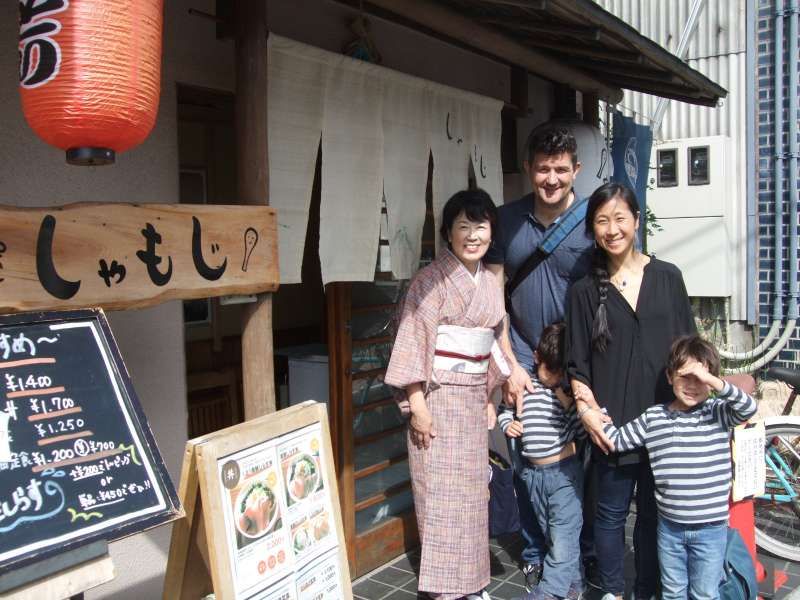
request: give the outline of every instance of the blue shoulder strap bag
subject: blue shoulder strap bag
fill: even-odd
[[[584,221],[587,209],[588,199],[584,198],[575,201],[569,209],[562,215],[533,252],[505,285],[505,300],[507,313],[513,325],[514,320],[512,306],[512,297],[515,290],[559,245],[576,227]],[[515,472],[520,474],[524,463],[521,454],[521,443],[515,438],[508,438],[509,455]],[[517,333],[524,338],[521,328],[514,326]],[[524,340],[530,345],[530,340]]]

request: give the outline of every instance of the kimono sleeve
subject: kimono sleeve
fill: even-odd
[[[487,376],[487,393],[490,399],[495,390],[504,384],[511,374],[510,359],[503,350],[499,342],[505,325],[505,319],[495,329],[495,340],[492,349]]]
[[[566,369],[569,379],[574,379],[592,387],[592,331],[594,316],[594,310],[589,292],[589,286],[582,282],[570,288],[566,314],[566,324],[565,347]]]
[[[413,279],[400,309],[400,315],[398,328],[384,381],[394,387],[403,389],[414,383],[427,384],[431,376],[437,333],[443,301],[441,288],[433,274],[422,271]]]

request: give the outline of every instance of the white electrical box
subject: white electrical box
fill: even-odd
[[[648,250],[661,259],[673,263],[681,269],[689,295],[695,297],[730,297],[737,287],[739,256],[736,241],[740,239],[739,230],[743,222],[744,207],[736,192],[735,166],[730,138],[726,136],[697,137],[654,143],[652,151],[647,206],[655,216],[661,229],[648,238]]]
[[[698,217],[659,219],[659,224],[664,229],[648,240],[648,253],[679,266],[682,273],[689,295],[693,297],[726,297],[731,295],[731,273],[728,246],[728,237],[723,217]]]

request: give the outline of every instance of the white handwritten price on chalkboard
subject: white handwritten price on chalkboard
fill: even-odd
[[[52,411],[59,411],[76,407],[73,398],[61,397],[53,397],[48,400],[41,400],[37,398],[30,398],[30,410],[34,413],[48,413]]]
[[[42,424],[35,424],[36,431],[40,438],[55,434],[76,431],[82,429],[85,424],[84,420],[79,418],[75,419],[69,418],[70,419],[60,420],[54,422]]]
[[[15,377],[10,374],[6,374],[6,387],[10,392],[21,391],[32,389],[36,389],[49,388],[52,384],[51,378],[47,376],[38,376],[30,375],[26,378],[20,377]]]

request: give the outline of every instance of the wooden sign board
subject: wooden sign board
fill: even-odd
[[[279,277],[275,210],[266,206],[230,206],[155,204],[144,205],[83,203],[60,207],[27,209],[0,206],[0,312],[10,312],[99,306],[108,309],[139,308],[170,300],[276,291]]]
[[[174,525],[163,596],[163,600],[184,600],[212,590],[217,600],[352,600],[352,592],[328,426],[328,417],[324,405],[311,401],[188,441],[180,487],[181,495],[187,507],[187,517]],[[205,570],[198,557],[204,557],[213,585],[204,588],[197,575]]]
[[[63,313],[41,313],[0,317],[0,520],[0,575],[99,540],[110,541],[172,521],[181,515],[179,502],[104,315],[99,309]]]

